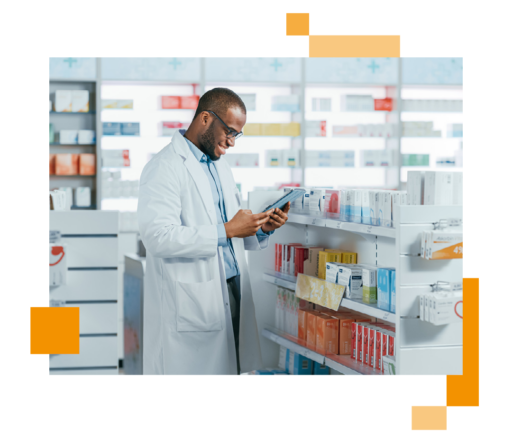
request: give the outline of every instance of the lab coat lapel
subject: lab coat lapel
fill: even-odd
[[[230,170],[224,158],[221,158],[216,164],[217,170],[221,184],[224,200],[227,218],[230,220],[237,213],[240,208],[240,204],[236,197],[236,187]]]
[[[212,193],[211,192],[211,187],[207,177],[199,162],[192,153],[186,141],[178,131],[173,137],[172,141],[175,147],[176,152],[185,158],[185,165],[194,180],[212,224],[216,224],[217,222]]]

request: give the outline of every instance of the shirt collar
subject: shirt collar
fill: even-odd
[[[194,145],[191,141],[184,137],[191,151],[199,162],[209,162],[210,160],[199,148]]]

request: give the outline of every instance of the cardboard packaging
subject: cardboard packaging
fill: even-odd
[[[453,205],[453,173],[447,172],[425,171],[424,205]]]
[[[292,123],[284,123],[280,124],[280,135],[283,136],[292,136],[290,137],[300,136],[300,123],[294,122],[290,122]]]
[[[316,332],[316,351],[324,355],[328,352],[334,354],[338,354],[339,346],[338,336],[339,334],[339,320],[326,315],[319,314],[316,319],[316,323],[317,327]]]
[[[389,191],[381,191],[377,193],[378,217],[379,221],[378,222],[379,226],[387,227],[391,227],[392,208],[391,195]]]
[[[372,269],[364,268],[362,269],[363,289],[363,302],[369,304],[377,304],[377,289],[376,270]]]
[[[331,98],[312,98],[312,111],[323,111],[330,112],[332,104],[331,103]]]
[[[89,92],[86,90],[72,90],[72,112],[81,112],[85,113],[89,112]]]
[[[313,366],[313,375],[329,375],[330,373],[330,368],[313,361],[314,365]]]
[[[362,223],[362,194],[361,190],[349,190],[350,204],[350,212],[349,221],[357,223]]]
[[[333,137],[358,137],[358,126],[356,125],[333,125],[333,129],[332,134]]]
[[[49,209],[52,210],[58,211],[62,211],[66,210],[66,192],[61,190],[54,190],[49,192]]]
[[[67,248],[66,244],[62,243],[49,243],[49,287],[53,286],[66,285],[67,265]]]
[[[357,253],[349,252],[343,252],[342,259],[342,263],[345,264],[357,264]]]
[[[383,310],[390,311],[391,305],[392,278],[392,274],[396,271],[393,269],[379,268],[377,272],[377,285],[378,289],[377,296],[377,307]]]
[[[173,136],[176,132],[177,130],[182,129],[187,129],[190,125],[189,123],[185,123],[176,121],[163,121],[162,124],[162,136]]]
[[[374,368],[380,371],[382,371],[382,329],[378,328],[377,328],[375,332],[375,359]]]
[[[263,123],[265,124],[261,124],[261,135],[264,136],[280,136],[281,134],[281,124],[277,123]]]
[[[341,262],[342,257],[342,253],[338,251],[339,252],[331,252],[327,251],[319,251],[318,277],[325,280],[326,278],[326,262]]]
[[[180,108],[185,109],[190,109],[194,110],[197,108],[199,100],[199,96],[197,95],[193,95],[191,96],[181,96],[180,99]]]
[[[262,135],[262,124],[260,123],[249,123],[245,125],[243,130],[244,136],[258,136]]]
[[[396,375],[396,372],[395,357],[391,355],[388,355],[383,357],[382,362],[383,360],[383,371],[385,375]]]
[[[439,231],[430,231],[430,240],[428,245],[428,251],[429,259],[435,260],[458,259],[463,259],[463,232],[449,232],[441,230]]]
[[[296,168],[300,166],[300,150],[296,149],[289,149],[287,150],[282,150],[282,155],[283,165],[286,167]]]
[[[266,150],[265,153],[265,166],[268,167],[282,167],[284,166],[283,157],[283,150]]]
[[[79,174],[82,175],[95,175],[96,173],[96,167],[95,154],[80,154],[79,157]]]
[[[408,171],[407,178],[407,195],[408,199],[407,204],[410,205],[423,205],[424,203],[425,172],[419,171]]]
[[[299,309],[298,312],[298,338],[305,341],[307,340],[307,311],[305,310]]]
[[[73,145],[78,143],[78,139],[79,131],[77,130],[61,130],[59,133],[59,143],[65,145]]]
[[[315,350],[316,346],[316,333],[317,329],[316,320],[319,313],[313,310],[307,312],[306,336],[307,346],[309,348]]]
[[[54,112],[72,112],[72,90],[57,90],[55,93]]]
[[[271,111],[300,112],[300,96],[293,94],[291,95],[283,95],[273,96],[271,99]]]
[[[303,264],[304,274],[316,277],[319,277],[319,273],[320,253],[325,249],[322,247],[309,247],[308,252],[307,258]]]
[[[362,219],[362,223],[365,224],[371,225],[372,223],[371,219],[370,204],[370,191],[368,190],[361,190],[361,205]]]
[[[391,299],[390,312],[392,313],[396,313],[396,271],[392,271],[391,274]]]
[[[106,136],[120,136],[121,134],[121,123],[117,122],[103,122],[103,135]]]
[[[455,205],[463,205],[463,173],[461,172],[454,172],[453,175],[453,191],[452,204]]]
[[[55,137],[54,126],[51,122],[49,125],[49,143],[51,144],[55,143]]]
[[[370,220],[372,225],[374,226],[378,226],[379,224],[379,202],[378,204],[379,198],[379,191],[370,190],[368,193],[369,193],[369,202]]]
[[[325,189],[314,188],[310,190],[309,197],[309,211],[313,213],[321,213],[324,211],[325,197]]]
[[[75,205],[79,207],[89,207],[91,204],[91,189],[88,187],[77,187],[75,191]]]
[[[287,353],[286,366],[286,370],[288,374],[293,375],[311,375],[313,371],[313,361],[290,350],[288,350]]]
[[[125,123],[121,123],[121,135],[126,136],[139,136],[140,134],[140,123],[136,122],[129,122]]]
[[[335,214],[340,214],[341,200],[342,195],[340,190],[335,190],[325,189],[325,196],[324,211],[328,213]]]
[[[363,353],[362,357],[363,359],[363,363],[366,365],[370,365],[369,352],[370,332],[370,328],[368,325],[364,325],[363,328]]]
[[[319,252],[324,248],[316,246],[302,247],[297,246],[295,249],[295,271],[294,276],[298,276],[299,273],[305,273],[305,264],[309,262],[310,258],[311,252],[315,250]],[[317,257],[318,259],[318,254]],[[317,275],[312,275],[315,276]]]
[[[56,154],[55,165],[55,175],[78,175],[78,160],[79,154]]]
[[[306,121],[305,124],[305,133],[306,137],[325,137],[326,135],[326,121]]]
[[[275,243],[275,271],[277,272],[281,272],[282,258],[282,254],[283,244],[281,243]]]
[[[117,100],[115,99],[102,99],[102,109],[117,109]]]
[[[353,335],[352,327],[356,320],[354,316],[347,315],[347,317],[339,316],[339,342],[338,353],[341,355],[352,355],[352,351]]]
[[[87,145],[95,144],[96,140],[96,134],[94,130],[79,130],[78,133],[78,144]]]
[[[117,99],[117,104],[116,108],[119,109],[134,109],[133,100],[127,99],[119,99],[118,101]]]
[[[181,97],[179,96],[162,96],[161,99],[161,103],[162,109],[177,109],[181,108]]]
[[[357,361],[359,362],[363,362],[364,358],[364,323],[358,321],[357,326]]]
[[[55,175],[56,171],[56,154],[50,154],[49,157],[49,174],[51,175]]]
[[[376,334],[377,330],[374,326],[369,326],[368,349],[368,365],[373,368],[375,368],[376,360]]]
[[[392,111],[393,109],[393,99],[391,98],[385,98],[383,99],[375,99],[374,102],[374,110],[377,111]]]

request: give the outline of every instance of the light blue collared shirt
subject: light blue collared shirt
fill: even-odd
[[[224,223],[227,223],[227,219],[222,189],[216,167],[214,162],[189,140],[184,137],[188,144],[191,151],[199,162],[202,168],[207,176],[210,183],[216,213],[218,236],[218,245],[223,247],[223,251],[226,279],[229,279],[240,274],[236,258],[231,239],[227,239]],[[273,234],[274,230],[268,233],[263,232],[260,227],[256,234],[259,241]]]

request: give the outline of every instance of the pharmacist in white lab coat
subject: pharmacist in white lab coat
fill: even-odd
[[[144,167],[140,182],[138,217],[141,237],[147,252],[144,295],[143,374],[238,374],[262,367],[260,347],[253,300],[244,250],[261,250],[268,246],[269,236],[286,222],[289,205],[283,210],[260,214],[241,209],[241,197],[228,164],[222,157],[228,148],[234,147],[246,121],[246,109],[242,100],[229,89],[217,88],[207,92],[201,97],[193,121],[184,136],[177,132],[169,144]]]

